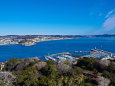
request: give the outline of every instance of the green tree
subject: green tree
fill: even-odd
[[[82,83],[83,85],[84,79],[84,78],[83,74],[80,74],[77,81],[77,85],[80,86]]]

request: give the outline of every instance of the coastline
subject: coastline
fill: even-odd
[[[65,38],[63,39],[58,39],[46,40],[35,42],[34,46],[35,44],[36,46],[36,43],[49,41],[61,40],[70,39],[75,39],[73,38]],[[30,46],[32,46],[31,44]],[[26,45],[25,44],[25,46],[26,46]]]
[[[48,40],[38,41],[40,42],[51,41],[56,40],[60,40],[71,39],[75,39],[73,38],[65,38],[63,39],[58,39]],[[36,43],[38,43],[37,41]]]
[[[58,39],[54,39],[46,40],[41,40],[36,42],[24,43],[16,43],[19,45],[29,46],[36,45],[36,43],[40,42],[51,41],[56,40],[60,40],[71,39],[75,39],[73,38],[62,38]],[[17,45],[15,44],[0,44],[0,46],[9,45]]]

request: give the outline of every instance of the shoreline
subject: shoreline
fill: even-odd
[[[19,44],[21,43],[15,44],[0,44],[0,46],[9,45],[17,45],[30,46],[35,45],[40,42],[51,41],[60,40],[71,39],[75,39],[73,38],[65,38],[63,39],[57,39],[45,40],[41,41],[43,40],[41,40],[37,42],[29,43],[25,44],[27,43]]]
[[[63,39],[57,39],[49,40],[45,40],[37,42],[34,42],[36,43],[29,46],[35,45],[40,42],[52,41],[59,40],[71,39],[75,39],[73,38],[67,38]],[[26,46],[26,45],[25,44],[25,46]]]
[[[9,45],[19,45],[30,46],[35,45],[39,42],[51,41],[55,40],[59,40],[72,39],[85,38],[101,38],[99,37],[75,37],[71,38],[65,38],[53,39],[49,39],[36,41],[30,42],[21,43],[11,44],[0,44],[0,46]],[[100,37],[103,38],[109,38],[109,37]],[[115,37],[111,37],[110,38],[114,38]]]

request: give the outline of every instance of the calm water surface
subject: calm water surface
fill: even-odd
[[[90,49],[92,49],[96,47],[100,49],[101,49],[115,53],[115,37],[101,37],[97,38],[84,38],[72,39],[60,40],[50,41],[40,42],[35,45],[31,46],[15,45],[6,45],[0,46],[0,62],[1,62],[5,61],[13,57],[20,58],[20,59],[30,57],[41,57],[41,59],[44,59],[43,56],[50,54],[65,52],[67,52],[74,53],[75,55],[74,51],[90,51]]]

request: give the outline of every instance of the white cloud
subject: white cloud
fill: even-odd
[[[115,34],[115,9],[111,11],[106,14],[105,19],[105,20],[102,24],[102,25],[99,30],[98,30],[92,33],[97,34]]]
[[[114,10],[112,10],[109,12],[107,14],[105,18],[111,17],[109,16],[115,12],[115,8]]]
[[[113,15],[106,20],[103,25],[104,29],[108,31],[113,30],[111,29],[115,29],[115,14]]]
[[[115,9],[109,12],[108,13],[106,16],[107,19],[104,21],[103,26],[104,31],[111,31],[115,29]]]

